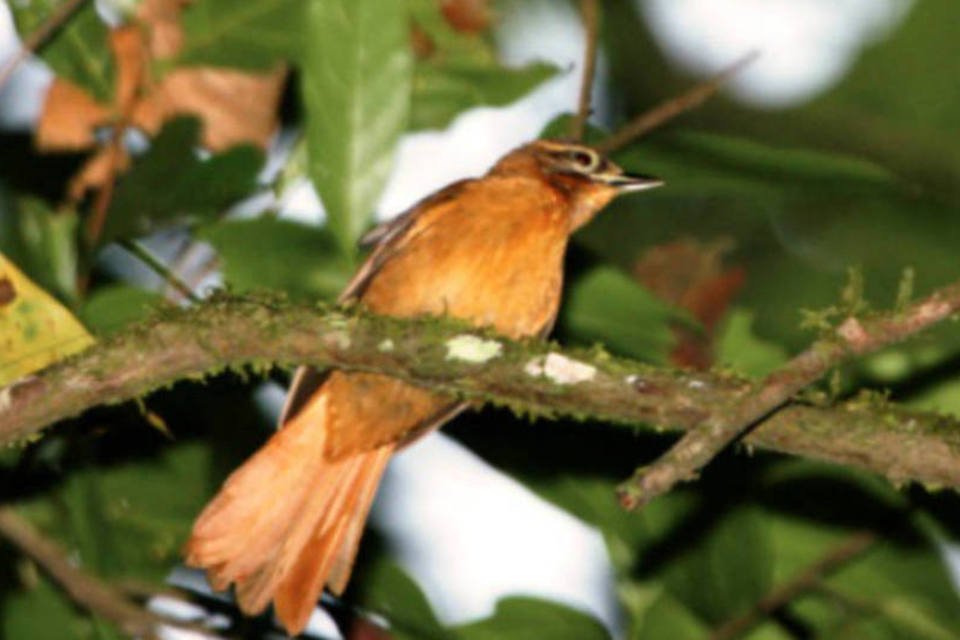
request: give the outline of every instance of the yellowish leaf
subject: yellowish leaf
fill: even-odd
[[[52,297],[35,284],[1,253],[0,256],[0,387],[84,349],[95,343],[93,338],[72,314]]]

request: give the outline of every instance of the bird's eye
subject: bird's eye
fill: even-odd
[[[599,155],[594,152],[586,150],[575,150],[569,152],[568,157],[571,162],[575,165],[578,170],[585,172],[591,172],[596,170],[600,163]]]

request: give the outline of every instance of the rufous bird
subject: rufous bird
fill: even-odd
[[[301,368],[297,373],[277,431],[261,449],[231,475],[197,519],[185,548],[186,563],[206,570],[211,586],[221,591],[233,583],[240,609],[247,614],[259,614],[273,601],[276,615],[290,634],[302,632],[324,587],[339,595],[347,585],[369,509],[388,460],[395,451],[451,419],[468,405],[450,397],[376,373],[329,372]],[[508,337],[545,336],[552,328],[561,298],[564,256],[570,234],[588,222],[618,194],[657,187],[661,180],[626,173],[591,147],[560,141],[538,140],[506,154],[484,177],[456,182],[417,203],[404,214],[372,230],[364,240],[375,248],[339,297],[342,303],[357,302],[373,312],[401,317],[450,314],[480,326],[491,326]]]

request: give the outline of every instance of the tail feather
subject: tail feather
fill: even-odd
[[[257,453],[229,477],[219,493],[198,517],[185,548],[186,563],[206,570],[212,587],[220,591],[235,583],[239,608],[249,614],[260,613],[274,599],[278,615],[291,635],[303,630],[326,582],[342,590],[346,583],[366,517],[393,445],[389,445],[331,462],[324,458],[329,401],[323,390]]]
[[[394,448],[390,446],[379,449],[379,456],[371,462],[371,468],[366,475],[365,484],[359,490],[356,507],[346,512],[347,521],[342,543],[338,546],[327,579],[327,585],[332,593],[339,595],[343,593],[347,585],[357,553],[362,533],[384,470]]]
[[[354,457],[349,481],[343,482],[346,489],[341,495],[342,501],[337,508],[328,510],[315,527],[310,542],[303,548],[293,568],[284,579],[277,590],[275,601],[277,615],[288,630],[303,630],[325,584],[331,585],[331,591],[338,592],[333,581],[345,583],[353,563],[363,526],[379,481],[393,448],[388,446]],[[348,567],[345,574],[341,566]]]
[[[308,420],[294,422],[278,432],[261,450],[230,476],[219,493],[198,517],[185,550],[187,564],[208,568],[212,586],[222,589],[232,582],[262,577],[261,567],[273,554],[300,518],[310,489],[310,471],[323,456],[323,431],[310,429]],[[322,413],[326,402],[322,397],[316,404],[315,412]]]

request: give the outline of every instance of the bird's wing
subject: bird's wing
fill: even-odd
[[[426,213],[445,203],[452,201],[470,184],[476,181],[471,179],[456,182],[418,202],[394,218],[375,227],[365,234],[360,241],[360,247],[373,247],[372,252],[358,270],[338,298],[338,302],[347,303],[358,299],[367,285],[380,269],[394,254],[397,247],[407,231]]]
[[[364,235],[359,242],[361,247],[372,247],[372,251],[338,297],[338,302],[344,304],[356,301],[374,276],[395,253],[404,235],[424,213],[457,197],[474,179],[458,181],[419,201],[397,216],[376,226]],[[297,413],[325,380],[328,372],[308,366],[300,366],[295,372],[278,422],[281,426]]]

